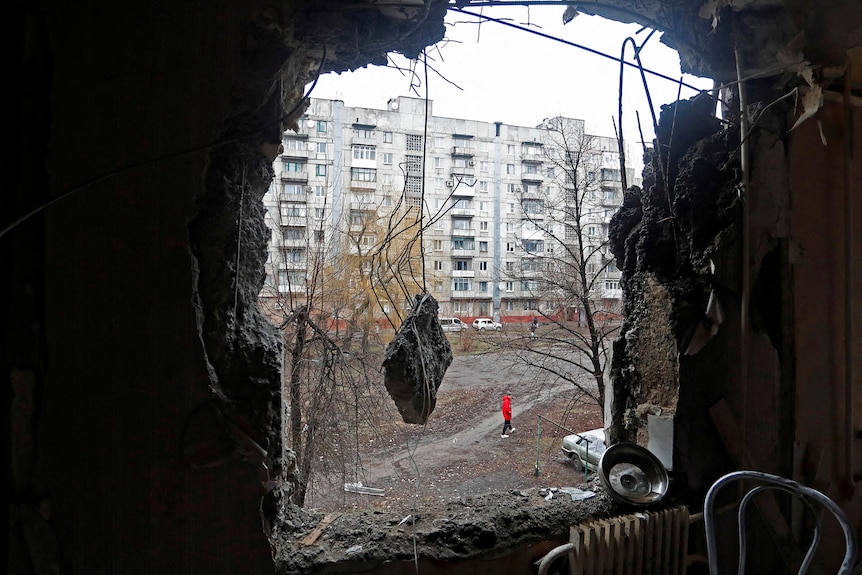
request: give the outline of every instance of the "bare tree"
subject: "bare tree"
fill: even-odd
[[[554,377],[569,382],[603,410],[609,335],[618,328],[619,303],[608,292],[617,289],[616,281],[608,281],[609,271],[615,270],[607,244],[607,224],[621,197],[619,169],[614,166],[616,145],[614,140],[587,135],[582,121],[563,118],[548,119],[549,141],[544,142],[542,159],[547,178],[543,186],[526,187],[521,191],[522,225],[519,239],[524,255],[519,269],[507,274],[521,282],[521,291],[530,295],[536,313],[546,325],[526,342],[521,338],[508,342],[513,348],[518,359]]]

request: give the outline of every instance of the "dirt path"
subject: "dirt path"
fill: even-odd
[[[538,414],[578,431],[601,425],[600,412],[594,402],[574,401],[576,394],[571,384],[549,379],[542,371],[511,361],[511,355],[496,353],[456,356],[438,392],[437,407],[424,427],[395,423],[362,449],[362,470],[358,478],[364,485],[384,489],[384,498],[347,493],[335,488],[315,495],[311,506],[335,510],[368,507],[387,509],[414,507],[418,504],[447,501],[457,497],[532,487],[576,485],[584,479],[561,455],[559,448],[564,431],[546,423],[542,424],[541,441],[537,441]],[[513,397],[513,423],[516,431],[508,438],[500,438],[502,419],[499,402],[506,391]],[[538,456],[540,471],[536,474]]]

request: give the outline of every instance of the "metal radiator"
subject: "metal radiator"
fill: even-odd
[[[591,522],[571,527],[570,532],[570,543],[558,547],[547,554],[539,563],[539,575],[545,575],[556,560],[563,556],[569,556],[568,571],[570,575],[681,575],[685,574],[688,540],[689,512],[684,506],[671,509],[652,512],[641,512]]]

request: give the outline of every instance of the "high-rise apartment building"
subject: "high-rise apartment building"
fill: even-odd
[[[282,151],[275,163],[275,178],[264,200],[272,236],[266,283],[261,298],[290,298],[294,306],[321,276],[321,266],[340,252],[366,255],[359,267],[372,274],[382,265],[387,266],[385,297],[375,297],[382,307],[403,306],[407,295],[418,293],[423,285],[439,302],[442,315],[466,318],[485,316],[504,322],[528,321],[541,314],[577,320],[582,311],[570,292],[587,290],[595,308],[615,313],[620,311],[619,272],[606,245],[609,220],[623,200],[617,140],[586,135],[583,120],[551,117],[536,128],[432,116],[432,102],[403,96],[390,101],[386,110],[346,107],[342,101],[313,98],[296,131],[285,131]],[[582,261],[589,285],[584,287],[574,272]],[[344,277],[352,274],[351,263],[335,273]],[[396,219],[404,230],[391,235]],[[313,289],[316,294],[326,294],[326,285]]]

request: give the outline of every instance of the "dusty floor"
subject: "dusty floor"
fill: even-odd
[[[297,520],[290,538],[276,545],[277,573],[326,572],[338,560],[340,571],[413,572],[413,558],[434,557],[433,562],[471,558],[483,561],[483,570],[492,568],[488,561],[500,561],[492,570],[505,573],[511,551],[565,541],[569,525],[614,512],[612,503],[594,479],[585,484],[583,475],[559,452],[562,436],[568,433],[542,419],[540,439],[537,443],[538,415],[578,431],[601,426],[599,407],[585,399],[579,401],[571,385],[554,384],[533,369],[513,364],[504,352],[470,355],[458,350],[457,336],[451,339],[457,355],[439,391],[436,409],[425,426],[406,425],[394,420],[363,439],[362,455],[365,469],[359,478],[365,486],[383,489],[383,497],[345,493],[341,484],[313,491],[305,518]],[[508,438],[501,438],[500,399],[506,390],[513,396],[513,421],[516,431]],[[594,490],[598,495],[580,502],[560,492],[547,499],[548,488],[575,487]],[[420,573],[433,573],[437,567],[425,564]],[[530,551],[540,556],[551,547]]]

